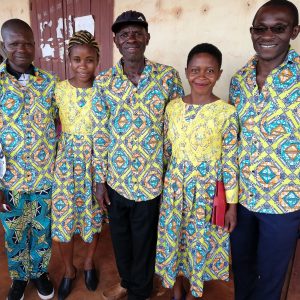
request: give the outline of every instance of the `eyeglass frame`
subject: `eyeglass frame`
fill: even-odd
[[[253,34],[258,35],[262,35],[266,33],[267,31],[271,31],[272,33],[276,35],[285,33],[285,32],[290,25],[288,24],[277,24],[273,26],[267,26],[263,25],[253,26],[250,27],[250,32]],[[260,31],[257,31],[258,30]]]

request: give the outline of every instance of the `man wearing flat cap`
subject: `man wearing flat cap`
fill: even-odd
[[[154,270],[160,195],[162,191],[163,163],[163,117],[166,104],[172,99],[183,96],[182,84],[177,71],[172,67],[153,62],[145,58],[144,53],[150,39],[146,18],[142,13],[134,11],[127,11],[118,16],[112,27],[114,35],[114,41],[122,56],[121,60],[113,67],[99,74],[95,81],[95,96],[93,100],[93,111],[96,123],[94,135],[94,153],[93,162],[95,170],[96,188],[96,196],[101,206],[108,211],[111,234],[118,270],[121,278],[121,284],[103,292],[105,299],[119,299],[128,294],[128,300],[144,300],[150,297],[152,289]]]

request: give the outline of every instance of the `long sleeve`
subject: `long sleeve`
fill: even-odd
[[[163,158],[164,162],[164,170],[166,170],[172,153],[172,146],[169,138],[168,137],[169,118],[167,110],[166,111],[164,117],[164,141],[163,148],[164,154]]]
[[[110,143],[110,137],[108,127],[109,118],[110,114],[110,110],[108,105],[105,101],[105,99],[100,92],[101,90],[98,83],[95,80],[94,86],[94,90],[92,102],[93,129],[93,166],[95,174],[95,181],[103,183],[106,182],[107,175],[108,155],[108,147]]]
[[[235,105],[239,102],[240,92],[240,88],[239,83],[236,77],[233,77],[231,80],[230,84],[229,95],[229,103],[233,105]]]
[[[227,203],[238,203],[238,192],[239,188],[238,181],[238,160],[237,156],[238,142],[237,138],[238,136],[238,127],[237,114],[235,111],[225,122],[223,126],[222,133],[222,154],[221,158],[222,164],[222,176],[225,187],[225,191],[226,195]]]
[[[184,96],[184,92],[182,82],[178,72],[174,69],[173,73],[174,75],[173,80],[173,84],[171,89],[170,90],[170,95],[169,100],[172,100],[178,98],[182,98]]]

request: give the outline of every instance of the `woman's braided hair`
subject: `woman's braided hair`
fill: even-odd
[[[93,35],[89,32],[85,30],[81,30],[79,31],[74,33],[72,37],[70,39],[68,45],[68,53],[70,56],[70,52],[73,47],[77,45],[89,45],[93,47],[96,51],[98,58],[100,55],[100,49],[98,44]]]

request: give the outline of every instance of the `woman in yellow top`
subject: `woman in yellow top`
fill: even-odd
[[[58,290],[58,300],[64,299],[70,294],[73,281],[76,275],[76,269],[73,263],[73,234],[79,234],[86,244],[87,251],[84,266],[86,287],[90,290],[96,290],[98,281],[93,261],[98,239],[98,234],[101,230],[103,216],[93,192],[92,169],[92,123],[91,114],[94,73],[99,61],[99,47],[93,36],[88,31],[80,31],[75,33],[69,41],[68,50],[71,69],[74,75],[71,79],[60,82],[57,86],[55,92],[55,97],[62,126],[62,131],[58,145],[54,176],[54,181],[52,203],[52,239],[58,242],[65,269],[65,273]]]
[[[215,279],[229,280],[229,234],[234,228],[236,224],[236,204],[238,200],[237,151],[237,139],[238,127],[235,108],[213,94],[213,88],[221,74],[222,53],[212,44],[201,44],[194,47],[188,55],[186,73],[191,89],[191,93],[183,98],[171,101],[166,108],[165,119],[165,153],[168,163],[164,184],[163,197],[160,211],[156,263],[156,273],[162,277],[163,285],[169,288],[173,287],[173,295],[176,300],[186,299],[190,300],[202,297],[204,281]],[[210,224],[216,180],[224,180],[228,207],[225,217],[225,228]]]

